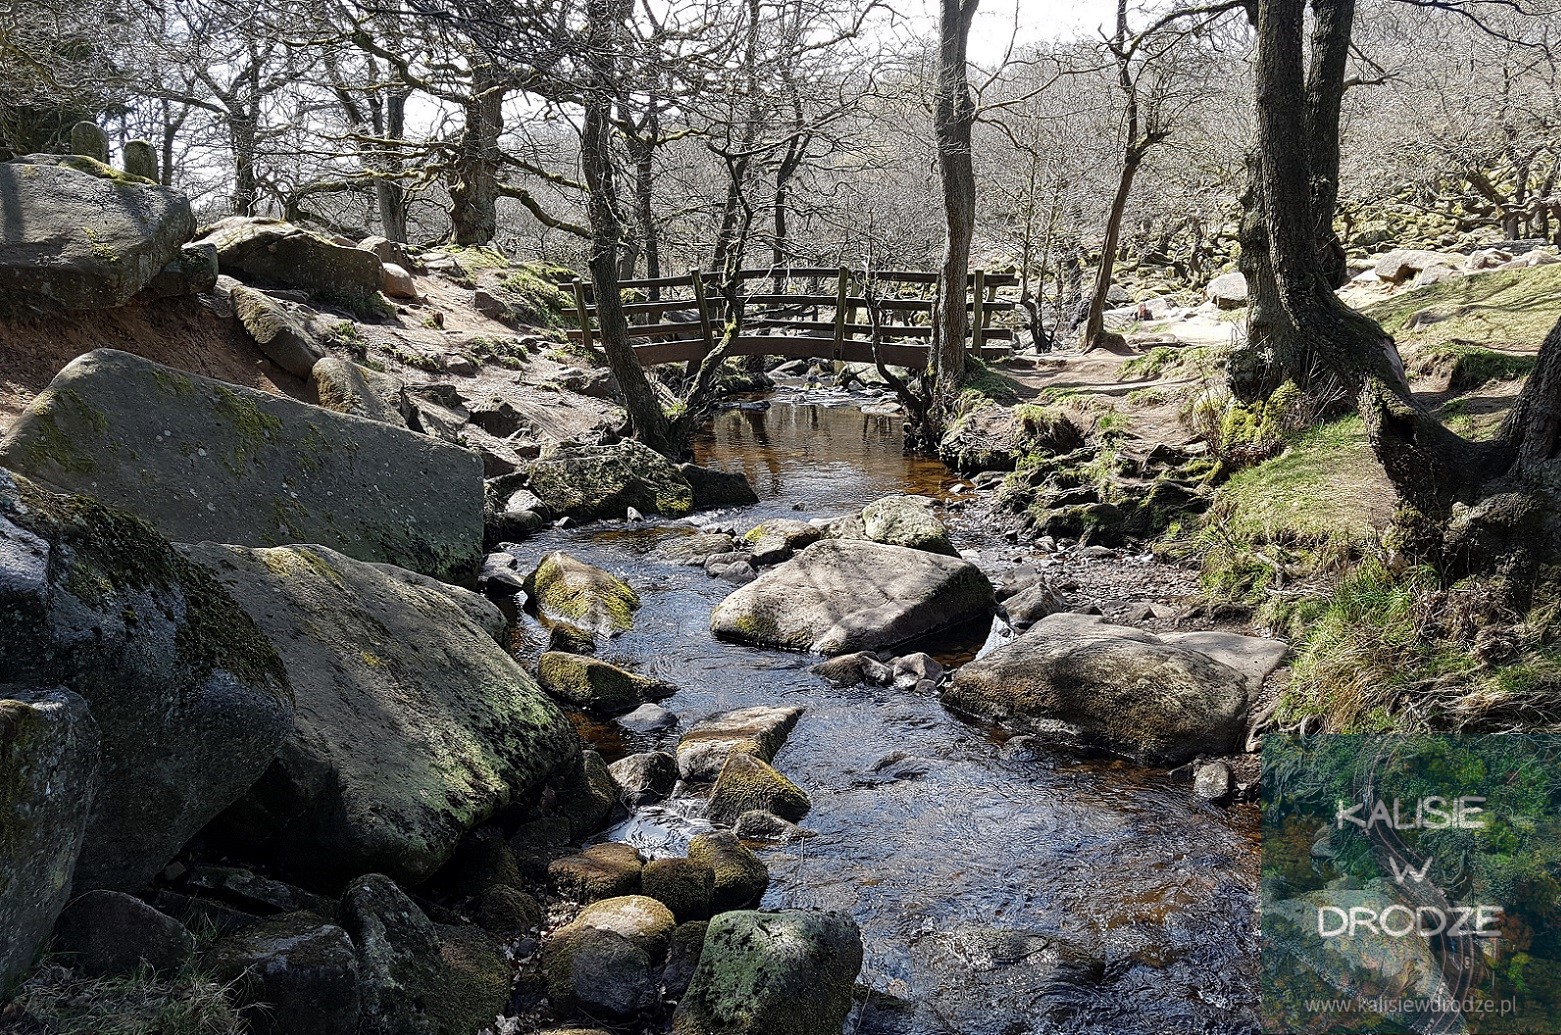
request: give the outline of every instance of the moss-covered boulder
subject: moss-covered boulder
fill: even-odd
[[[265,357],[295,377],[308,378],[315,364],[324,357],[324,350],[307,330],[289,314],[280,302],[260,290],[240,285],[231,290],[229,297],[235,316]]]
[[[665,699],[675,693],[675,687],[662,681],[639,675],[592,657],[549,650],[541,655],[538,664],[538,679],[542,686],[552,694],[580,708],[599,714],[614,715],[630,711],[644,703]]]
[[[730,831],[715,831],[691,838],[687,858],[710,869],[713,875],[712,912],[745,908],[757,904],[768,889],[769,873],[764,863]]]
[[[229,986],[229,992],[246,1023],[246,1030],[258,1035],[357,1035],[360,1009],[358,953],[344,929],[310,912],[292,912],[271,917],[223,939],[208,953],[207,962],[217,978]]]
[[[542,965],[550,1003],[563,1017],[582,1016],[608,1022],[626,1021],[651,1008],[657,1002],[659,968],[644,949],[617,932],[589,926],[569,925],[549,937],[542,946]]]
[[[496,939],[478,927],[434,924],[391,879],[372,873],[352,883],[342,898],[341,923],[357,949],[361,1006],[361,1035],[446,1035],[475,1032],[491,1025],[508,1000],[512,973]]]
[[[765,762],[772,760],[798,722],[804,710],[800,707],[754,706],[720,712],[699,721],[680,738],[676,752],[679,772],[683,779],[695,782],[711,781],[717,778],[730,755],[737,753],[749,754]]]
[[[448,580],[475,574],[482,560],[482,462],[475,453],[405,430],[186,373],[115,350],[96,350],[71,362],[28,406],[0,440],[0,465],[66,490],[82,492],[143,517],[174,541],[270,546],[296,542],[317,542],[362,560],[387,562]]]
[[[672,793],[679,777],[676,759],[665,752],[643,752],[626,756],[610,764],[608,769],[625,805],[631,808],[662,801]]]
[[[311,369],[310,377],[319,406],[333,411],[382,422],[398,427],[406,427],[411,408],[406,393],[406,384],[399,378],[340,358],[328,356],[317,361]]]
[[[7,933],[0,941],[0,999],[28,969],[69,898],[72,880],[93,799],[98,789],[99,748],[97,727],[83,698],[64,690],[35,691],[0,686],[0,929]],[[4,531],[0,531],[0,564],[9,548]]]
[[[69,309],[98,309],[124,305],[180,254],[180,247],[194,235],[195,223],[188,198],[175,190],[118,172],[88,157],[39,154],[0,163],[0,198],[4,198],[4,232],[0,234],[0,295],[47,302]]]
[[[609,824],[620,809],[619,792],[606,762],[596,750],[587,747],[581,753],[578,767],[555,785],[555,805],[559,813],[568,820],[574,840],[583,841]]]
[[[0,684],[67,688],[85,699],[98,726],[102,748],[101,789],[94,798],[81,786],[78,807],[91,810],[74,880],[77,893],[98,888],[137,892],[201,828],[254,784],[291,729],[292,692],[277,653],[257,626],[210,573],[184,559],[150,524],[82,497],[56,495],[0,470]]]
[[[248,217],[229,217],[206,229],[202,241],[216,246],[221,272],[239,279],[278,286],[303,288],[333,299],[362,300],[374,296],[380,288],[382,272],[380,259],[371,252],[337,244],[322,236],[280,220]]]
[[[1028,457],[1066,454],[1084,445],[1085,436],[1062,407],[1030,405],[1011,407],[1000,406],[988,400],[969,409],[951,424],[939,442],[938,453],[940,459],[962,473],[971,474],[986,471],[1013,471]]]
[[[891,648],[969,620],[990,616],[996,607],[991,583],[975,565],[959,558],[860,540],[825,540],[808,547],[789,562],[768,571],[721,602],[712,613],[711,630],[719,637],[757,646],[835,654]]]
[[[583,521],[624,517],[630,507],[642,513],[674,517],[686,515],[695,507],[693,489],[674,464],[634,439],[610,445],[560,444],[532,464],[529,470],[530,487],[554,513]]]
[[[711,904],[714,894],[714,872],[708,865],[686,858],[667,858],[653,860],[647,863],[641,875],[641,887],[644,894],[664,904],[681,923],[704,920],[710,916]]]
[[[690,985],[674,1016],[672,1032],[682,1035],[839,1035],[851,1007],[854,984],[863,960],[863,947],[856,923],[843,913],[804,911],[772,913],[741,911],[721,914],[710,922]]]
[[[706,811],[707,818],[716,825],[733,826],[742,814],[751,810],[767,811],[793,822],[801,820],[811,810],[811,801],[804,791],[767,763],[745,753],[733,753],[728,758],[714,786]]]
[[[202,544],[182,548],[216,577],[276,644],[297,693],[296,717],[289,737],[267,774],[224,819],[223,830],[245,843],[264,848],[293,871],[327,882],[375,871],[417,884],[444,864],[464,833],[578,764],[579,740],[570,724],[514,659],[450,597],[467,591],[401,578],[322,547],[250,548]]]
[[[578,854],[555,860],[548,867],[549,882],[559,894],[577,901],[585,902],[631,894],[638,890],[644,862],[633,845],[607,842],[593,845]]]
[[[1098,616],[1055,614],[1041,620],[1019,638],[960,668],[940,692],[946,705],[963,713],[1055,734],[1061,726],[1073,740],[1152,764],[1177,765],[1199,755],[1221,755],[1239,749],[1249,702],[1263,674],[1284,655],[1282,642],[1226,636],[1209,642],[1207,634],[1163,638],[1139,629],[1103,624]],[[1246,672],[1210,654],[1242,654],[1242,643],[1247,640]]]
[[[958,556],[958,552],[950,542],[946,528],[932,511],[931,501],[923,496],[886,496],[867,505],[862,512],[864,532],[868,539],[875,542],[949,556]]]
[[[634,612],[641,606],[638,594],[619,577],[560,551],[555,551],[544,556],[533,571],[526,577],[524,587],[538,610],[546,617],[605,635],[616,635],[632,628]]]
[[[663,961],[676,924],[675,916],[666,905],[652,897],[636,894],[603,899],[589,904],[569,923],[571,927],[590,927],[619,934],[646,953],[655,964]]]

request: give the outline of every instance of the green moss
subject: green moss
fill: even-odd
[[[560,275],[572,279],[573,272],[531,262],[518,267],[499,283],[507,301],[524,323],[545,328],[563,328],[578,326],[577,309],[574,297],[559,287]]]
[[[1454,342],[1500,351],[1537,351],[1547,332],[1561,314],[1561,265],[1548,265],[1524,270],[1494,271],[1453,279],[1403,293],[1364,310],[1406,349]],[[1412,318],[1417,326],[1409,328]]]
[[[139,177],[133,176],[88,156],[80,155],[66,155],[56,158],[59,164],[89,175],[127,185],[140,185],[151,184],[155,182]]]
[[[1460,340],[1430,343],[1414,351],[1406,363],[1409,372],[1414,376],[1433,377],[1446,381],[1447,391],[1460,392],[1469,391],[1496,381],[1510,381],[1525,377],[1535,368],[1537,354],[1518,354],[1498,351]]]
[[[281,430],[282,424],[280,419],[262,410],[254,401],[223,385],[214,385],[214,407],[234,433],[235,439],[230,456],[229,468],[240,474],[247,459],[270,445],[272,434]]]
[[[114,596],[143,589],[175,597],[183,607],[174,636],[180,662],[201,678],[218,669],[225,670],[249,685],[288,688],[287,677],[275,649],[241,608],[206,569],[183,558],[149,523],[81,496],[60,496],[46,492],[18,477],[19,500],[32,512],[19,522],[72,558],[72,567],[64,581],[90,594],[83,602],[105,604]],[[0,644],[3,648],[21,650],[20,645]]]
[[[622,632],[633,628],[633,612],[641,606],[637,593],[623,581],[608,573],[562,554],[547,555],[527,579],[525,588],[546,613],[586,627],[605,627],[611,631]]]
[[[46,470],[51,467],[63,473],[90,474],[97,470],[97,463],[93,458],[79,450],[72,435],[59,426],[59,418],[66,415],[63,409],[68,408],[101,435],[107,430],[105,418],[72,391],[63,392],[50,388],[41,392],[30,407],[31,433],[19,442],[16,448],[30,468]]]
[[[1119,368],[1118,380],[1136,379],[1151,380],[1173,375],[1181,377],[1201,376],[1207,378],[1219,370],[1225,358],[1226,348],[1214,346],[1155,346],[1145,353],[1124,361]]]

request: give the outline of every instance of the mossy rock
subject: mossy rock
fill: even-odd
[[[595,658],[549,650],[541,655],[538,664],[538,679],[545,690],[578,707],[598,714],[613,715],[628,712],[644,703],[665,699],[675,693],[675,688],[662,681],[641,676]]]
[[[949,556],[958,556],[958,552],[950,542],[946,528],[932,512],[930,501],[923,497],[901,496],[889,496],[867,504],[862,513],[865,536],[871,541]]]
[[[639,596],[627,583],[612,574],[560,551],[555,551],[544,556],[533,571],[526,577],[524,587],[541,613],[549,618],[607,635],[616,635],[633,628],[633,614],[640,606]]]
[[[664,903],[646,895],[636,894],[599,900],[585,906],[568,927],[591,927],[619,934],[646,953],[654,964],[663,961],[676,924],[674,914]]]
[[[406,385],[400,378],[336,357],[324,357],[314,364],[310,376],[319,406],[331,411],[366,418],[399,427],[407,427],[411,407],[406,394]]]
[[[70,895],[72,878],[99,778],[99,732],[84,699],[66,690],[33,691],[0,686],[0,929],[8,933],[0,943],[0,999],[28,971]],[[7,538],[0,520],[0,556],[6,551]]]
[[[803,714],[802,707],[755,706],[720,712],[702,719],[680,738],[676,751],[679,773],[683,779],[695,782],[708,782],[717,778],[732,753],[745,753],[767,762],[773,759]]]
[[[647,953],[622,934],[589,926],[568,925],[546,940],[542,948],[542,966],[551,1005],[563,1016],[581,1016],[612,1022],[628,1020],[649,1009],[657,1001],[657,968]]]
[[[206,959],[216,978],[230,986],[230,994],[247,1023],[247,1029],[260,1035],[357,1035],[359,1020],[359,966],[356,949],[344,929],[311,912],[294,912],[267,918],[217,943]]]
[[[562,444],[530,465],[530,488],[556,513],[582,521],[624,517],[629,507],[644,513],[678,518],[691,512],[694,506],[693,488],[669,460],[635,440],[626,440],[613,445]]]
[[[808,522],[795,519],[778,518],[764,522],[748,530],[742,538],[742,544],[752,554],[755,565],[768,565],[781,563],[789,559],[798,551],[823,539],[827,534],[825,530]]]
[[[811,801],[804,791],[767,763],[745,753],[733,753],[729,757],[716,782],[706,810],[707,819],[718,826],[733,826],[744,812],[755,810],[770,812],[792,822],[800,821],[811,810]]]
[[[390,563],[452,582],[476,573],[482,561],[482,459],[474,453],[407,430],[339,414],[295,400],[194,375],[118,351],[99,349],[71,361],[0,437],[0,465],[68,491],[78,491],[145,518],[174,541],[272,546],[295,542],[319,543],[360,560]]]
[[[88,702],[102,740],[102,790],[90,803],[90,816],[74,880],[77,892],[98,888],[138,892],[192,836],[256,782],[292,728],[293,695],[286,672],[267,637],[213,576],[178,553],[150,524],[81,496],[58,496],[0,470],[0,683],[68,688]]]
[[[179,191],[124,174],[84,156],[31,155],[0,164],[0,196],[6,199],[6,235],[0,239],[0,294],[72,310],[102,309],[124,305],[180,255],[180,249],[196,231],[189,200]]]
[[[559,894],[577,901],[589,902],[633,893],[639,889],[644,862],[632,845],[608,842],[594,845],[575,855],[556,860],[548,868],[549,881]]]
[[[205,229],[204,242],[216,245],[221,272],[243,280],[320,292],[331,298],[352,297],[369,299],[379,292],[383,264],[375,254],[350,246],[340,245],[320,235],[280,220],[237,216],[226,219]]]
[[[764,863],[734,835],[727,831],[716,831],[691,838],[687,858],[710,869],[714,880],[711,907],[713,913],[742,908],[755,904],[762,898],[769,885],[769,872]]]
[[[714,872],[708,865],[686,858],[655,859],[647,863],[641,875],[641,887],[644,894],[663,903],[681,923],[709,919],[714,892]]]
[[[803,911],[772,913],[745,911],[724,913],[711,921],[705,935],[700,959],[688,990],[673,1017],[673,1035],[839,1035],[851,1008],[855,981],[863,960],[863,947],[856,923],[843,913]]]
[[[207,567],[277,643],[298,696],[293,732],[274,766],[222,823],[221,833],[240,845],[262,847],[291,871],[327,885],[366,872],[384,873],[414,885],[442,867],[464,834],[574,769],[579,756],[579,739],[571,724],[524,670],[450,595],[467,592],[405,577],[321,547],[290,547],[260,550],[209,544],[184,547],[185,555]]]
[[[581,751],[579,767],[574,773],[555,786],[556,807],[569,821],[573,838],[579,842],[606,826],[620,808],[619,793],[607,765],[598,752],[592,749]]]

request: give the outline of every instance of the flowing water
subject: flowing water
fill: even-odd
[[[1251,805],[1229,810],[1203,806],[1161,772],[1057,757],[1008,761],[1001,756],[1003,734],[955,719],[933,697],[891,688],[833,688],[807,670],[816,658],[716,642],[708,632],[709,613],[731,587],[697,569],[663,564],[644,556],[661,538],[690,532],[687,523],[650,523],[555,531],[514,549],[529,558],[559,547],[628,578],[644,600],[634,628],[603,652],[681,687],[666,704],[686,727],[712,711],[758,704],[801,704],[806,713],[774,764],[811,794],[810,838],[763,851],[773,878],[764,906],[846,910],[862,926],[866,955],[860,982],[874,993],[858,1006],[846,1030],[879,1033],[1127,1033],[1242,1032],[1255,1030],[1254,896],[1258,831]],[[823,406],[782,391],[772,401],[722,413],[697,445],[699,463],[747,473],[763,502],[737,511],[699,517],[743,529],[768,516],[834,516],[891,492],[947,496],[959,479],[936,462],[906,458],[900,451],[900,417],[862,413],[863,399],[836,395]],[[696,798],[640,811],[602,839],[634,841],[652,854],[679,854],[702,829]],[[669,744],[597,726],[585,729],[608,758]],[[981,552],[983,566],[1012,557],[1014,548],[962,530],[956,545]],[[984,629],[970,642],[933,644],[935,655],[969,657]]]

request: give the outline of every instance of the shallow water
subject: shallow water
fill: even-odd
[[[643,556],[661,538],[690,531],[685,523],[558,530],[514,549],[528,558],[559,547],[627,577],[644,600],[634,629],[602,652],[682,687],[666,704],[686,726],[715,710],[757,704],[800,704],[807,711],[774,764],[810,793],[815,806],[803,825],[817,836],[763,852],[773,876],[765,907],[804,906],[848,911],[862,927],[867,955],[860,981],[875,994],[856,1011],[846,1030],[868,1033],[1120,1033],[1241,1032],[1255,1030],[1254,896],[1257,840],[1255,810],[1204,807],[1160,772],[1060,757],[1012,763],[999,758],[1002,733],[960,722],[933,698],[889,688],[834,689],[807,671],[816,658],[718,643],[708,634],[709,611],[732,587],[695,569],[665,565]],[[831,398],[837,405],[792,405],[783,392],[769,408],[723,412],[697,446],[699,463],[747,472],[763,500],[756,506],[700,518],[745,528],[767,515],[833,516],[891,492],[946,493],[959,479],[935,462],[907,460],[899,450],[900,417],[862,414],[862,399]],[[655,854],[679,854],[702,825],[697,798],[643,811],[602,838],[634,841]],[[588,729],[610,758],[657,742]],[[997,547],[968,532],[955,537],[962,549]]]

